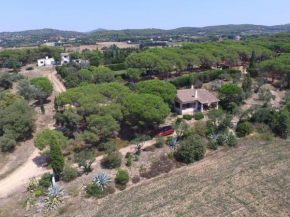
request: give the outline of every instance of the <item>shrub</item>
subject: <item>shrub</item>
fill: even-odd
[[[236,146],[238,142],[235,135],[232,133],[230,133],[228,137],[228,141],[227,142],[230,147],[232,147]]]
[[[181,123],[183,119],[181,118],[177,118],[176,123],[177,124]]]
[[[194,129],[197,133],[198,134],[203,137],[205,137],[207,133],[207,130],[206,123],[202,121],[198,121],[194,123]]]
[[[121,170],[118,170],[118,172],[116,176],[116,179],[115,180],[117,184],[126,185],[129,181],[129,175],[127,171],[123,170],[119,169]]]
[[[88,197],[92,196],[98,198],[102,195],[103,191],[101,187],[97,184],[95,183],[91,183],[87,185],[85,190],[86,192],[86,196]]]
[[[188,120],[190,120],[194,117],[192,115],[186,114],[184,116],[183,114],[183,119]]]
[[[204,139],[200,136],[196,134],[193,134],[186,139],[181,141],[180,143],[180,147],[175,154],[176,159],[187,164],[192,163],[195,161],[197,161],[203,158],[206,150],[205,151],[205,147],[204,143],[205,143]]]
[[[217,137],[216,142],[218,146],[222,146],[226,143],[226,139],[224,134],[220,133]]]
[[[109,169],[113,169],[121,166],[122,156],[120,152],[116,151],[111,153],[110,153],[104,158],[103,162],[105,167]]]
[[[64,169],[61,176],[61,179],[66,182],[69,182],[77,178],[78,174],[77,170],[73,167],[72,167],[69,165],[65,165]]]
[[[179,115],[176,113],[172,113],[172,117],[177,117]]]
[[[194,114],[195,121],[196,120],[200,120],[204,118],[204,117],[203,113],[198,113]]]
[[[125,158],[127,158],[131,157],[131,153],[129,152],[127,152],[125,156]]]
[[[45,188],[48,188],[51,184],[51,177],[50,173],[45,173],[45,175],[44,173],[39,181],[39,185]]]
[[[128,157],[127,159],[126,166],[131,167],[132,163],[132,161],[131,157]]]
[[[208,148],[213,150],[217,150],[218,149],[218,145],[216,139],[213,139],[209,141],[207,145]]]
[[[165,138],[161,136],[157,136],[156,139],[155,147],[156,146],[158,148],[162,148],[164,146],[165,142]]]
[[[174,137],[172,136],[168,136],[166,139],[166,144],[169,145],[170,145],[171,142]]]
[[[259,124],[256,124],[255,127],[258,133],[261,134],[265,133],[266,134],[270,132],[270,129],[268,125],[263,123]]]
[[[35,191],[35,196],[38,197],[44,194],[43,190],[41,188],[37,188]]]
[[[140,181],[140,177],[138,176],[134,176],[132,179],[132,183],[134,183],[134,184],[139,182]]]
[[[248,135],[252,132],[252,128],[249,122],[242,122],[244,123],[240,123],[237,127],[236,132],[238,137],[244,137]]]

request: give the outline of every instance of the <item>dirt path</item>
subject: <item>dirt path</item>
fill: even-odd
[[[0,198],[5,197],[17,190],[18,188],[23,186],[31,177],[38,177],[46,172],[51,172],[42,166],[42,158],[38,153],[37,149],[33,147],[33,139],[30,139],[21,144],[21,148],[29,147],[31,149],[32,153],[28,158],[26,162],[21,165],[20,167],[16,168],[14,164],[18,163],[18,159],[16,159],[12,155],[9,161],[0,171],[0,176],[5,177],[0,180]],[[47,128],[53,129],[54,122],[53,118],[54,112],[54,97],[60,93],[66,91],[66,89],[61,82],[57,79],[55,71],[46,76],[52,81],[54,88],[53,95],[49,98],[50,102],[45,104],[45,108],[46,112],[44,115],[40,114],[40,109],[37,107],[35,107],[37,114],[36,124],[37,128],[35,133]],[[11,174],[11,169],[14,170]],[[11,168],[14,166],[15,170]],[[18,150],[21,151],[21,149]]]

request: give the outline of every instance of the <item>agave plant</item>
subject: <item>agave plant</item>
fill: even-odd
[[[62,202],[61,197],[63,193],[63,191],[62,187],[58,186],[59,185],[54,185],[49,188],[47,194],[46,192],[47,197],[45,199],[45,206],[44,215],[47,216],[49,215],[50,211],[54,209],[59,206]]]
[[[61,187],[57,185],[53,185],[55,186],[51,186],[48,190],[47,195],[49,197],[62,195],[63,194],[63,190],[62,187]]]
[[[107,186],[105,185],[109,185],[107,184],[112,181],[110,177],[106,172],[102,171],[101,172],[100,171],[94,179],[94,183],[95,182],[103,189]]]

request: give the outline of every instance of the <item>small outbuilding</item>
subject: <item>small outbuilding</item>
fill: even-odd
[[[218,104],[220,100],[213,95],[212,93],[207,90],[203,89],[194,89],[193,87],[190,89],[178,90],[176,100],[175,98],[175,103],[174,108],[177,113],[181,115],[186,114],[192,114],[196,112],[204,112],[205,110],[214,109],[218,109]]]

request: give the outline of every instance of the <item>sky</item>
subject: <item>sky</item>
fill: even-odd
[[[18,31],[35,29],[50,28],[64,30],[71,30],[85,32],[100,28],[109,29],[135,29],[150,28],[171,29],[181,27],[199,27],[215,25],[234,24],[246,24],[277,25],[290,23],[290,0],[45,0],[41,1],[37,0],[1,0],[0,7],[0,32],[7,31]]]

